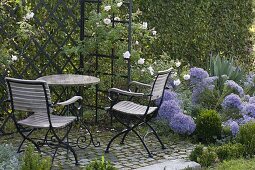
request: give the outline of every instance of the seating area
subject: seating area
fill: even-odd
[[[156,170],[179,169],[230,170],[239,169],[254,170],[255,142],[255,80],[255,45],[254,0],[237,0],[233,1],[221,0],[196,1],[134,0],[74,0],[70,1],[56,0],[0,0],[0,7],[0,169],[41,170],[69,169],[80,170]]]

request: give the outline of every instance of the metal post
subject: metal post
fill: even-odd
[[[83,41],[84,40],[85,32],[84,28],[85,26],[84,22],[85,16],[84,17],[85,13],[84,15],[85,4],[84,0],[80,0],[80,41]],[[84,56],[81,52],[80,55],[80,60],[79,71],[78,69],[79,73],[77,74],[84,74]],[[81,87],[79,87],[79,95],[82,95],[83,93],[83,88]],[[79,115],[82,116],[83,116],[83,110],[84,110],[82,106],[81,109],[78,111],[80,112]],[[79,102],[81,102],[80,105],[82,104],[82,101]]]
[[[129,0],[129,19],[128,23],[129,21],[128,25],[129,23],[128,28],[128,50],[131,54],[132,35],[132,15],[133,1],[131,0]],[[129,58],[128,60],[128,84],[130,83],[131,79],[131,62]]]

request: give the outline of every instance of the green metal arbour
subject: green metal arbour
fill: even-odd
[[[115,51],[113,48],[111,51],[111,55],[107,55],[98,53],[98,49],[95,53],[96,54],[91,54],[91,57],[95,57],[95,76],[99,76],[99,73],[105,76],[109,76],[111,80],[111,86],[108,88],[112,88],[114,85],[114,77],[119,76],[117,75],[119,74],[114,71],[114,60],[118,57],[123,57],[121,56],[115,56]],[[80,29],[81,27],[80,36],[80,40],[82,41],[86,41],[86,38],[90,38],[89,37],[85,35],[85,26],[86,18],[90,19],[89,18],[89,16],[85,16],[86,9],[86,5],[91,4],[96,4],[96,9],[97,13],[100,13],[100,5],[102,2],[102,0],[82,0],[80,1],[81,5],[81,24]],[[131,52],[131,44],[132,38],[131,34],[132,24],[132,9],[133,5],[132,0],[128,0],[127,2],[124,2],[124,4],[128,9],[129,14],[128,20],[116,21],[113,13],[111,18],[112,22],[112,27],[114,28],[116,23],[128,24],[128,45],[127,50]],[[101,105],[100,105],[98,101],[99,95],[97,94],[102,93],[106,95],[108,94],[108,89],[101,89],[99,86],[101,85],[96,85],[96,106],[91,106],[96,108],[96,123],[98,120],[98,109],[102,109],[105,107]],[[110,74],[108,73],[101,72],[100,69],[99,60],[104,59],[102,58],[107,58],[111,59],[111,70]],[[131,72],[130,59],[127,59],[127,70],[126,75],[118,75],[121,77],[125,79],[126,79],[127,83],[129,83],[131,79]],[[84,56],[80,54],[80,68],[84,70]]]
[[[0,87],[4,92],[0,92],[0,104],[2,112],[8,113],[6,105],[4,102],[7,98],[6,87],[4,79],[7,76],[26,79],[36,79],[42,76],[53,74],[73,73],[74,74],[88,74],[96,76],[100,78],[100,76],[108,76],[111,82],[110,88],[114,86],[114,78],[118,76],[124,79],[122,80],[130,83],[131,75],[130,59],[127,59],[126,74],[124,75],[119,75],[115,70],[115,58],[123,56],[115,56],[115,50],[112,49],[111,55],[100,54],[97,50],[95,54],[91,54],[89,58],[95,62],[95,70],[89,73],[80,71],[86,69],[84,63],[89,59],[81,54],[78,60],[76,56],[69,56],[63,53],[63,47],[68,44],[75,46],[77,45],[77,39],[86,41],[89,36],[85,35],[85,23],[90,17],[85,15],[88,5],[92,4],[96,5],[96,9],[99,14],[102,0],[74,0],[70,1],[58,0],[51,1],[45,0],[23,0],[23,5],[26,6],[26,3],[30,3],[32,7],[31,9],[34,13],[33,23],[36,28],[40,28],[41,32],[41,39],[38,39],[38,37],[32,36],[22,44],[16,41],[8,31],[8,22],[13,22],[13,18],[18,17],[17,10],[19,8],[8,8],[11,17],[6,17],[5,21],[0,21],[0,40],[7,38],[11,39],[11,47],[17,51],[19,56],[22,56],[22,63],[18,67],[14,65],[0,75]],[[95,121],[98,121],[98,109],[102,109],[106,106],[98,101],[107,101],[107,89],[101,88],[99,84],[96,87],[95,101],[91,104],[87,106],[96,110]],[[128,8],[129,15],[129,19],[125,21],[114,21],[114,14],[112,14],[112,27],[115,27],[116,23],[128,24],[128,43],[127,50],[131,51],[131,41],[132,7],[133,5],[132,0],[127,0],[122,3]],[[106,58],[110,59],[111,65],[110,74],[101,72],[99,62]],[[56,96],[56,101],[61,99],[61,97],[65,92],[64,88],[61,88],[51,90],[53,96]],[[81,88],[72,88],[71,91],[75,94],[83,94],[87,92]],[[7,121],[5,121],[0,127],[0,134],[8,134],[3,130]],[[0,114],[0,120],[4,120],[3,114]],[[44,13],[44,16],[39,14]]]

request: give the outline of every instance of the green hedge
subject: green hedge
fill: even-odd
[[[172,58],[178,58],[197,66],[205,66],[205,64],[211,51],[215,53],[218,52],[226,56],[233,57],[241,62],[251,63],[252,56],[248,50],[252,48],[251,35],[249,31],[253,21],[253,14],[252,10],[253,6],[253,0],[188,0],[156,0],[135,0],[135,7],[140,9],[143,13],[144,20],[149,22],[149,27],[154,27],[160,34],[156,46],[154,46],[154,51],[160,55],[163,51],[167,52]]]

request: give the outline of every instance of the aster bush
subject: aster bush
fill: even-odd
[[[168,101],[164,101],[161,106],[158,112],[159,112],[158,116],[161,118],[168,120],[166,121],[171,121],[171,120],[174,116],[175,115],[181,113],[182,111],[177,101],[176,103],[176,100],[166,100]]]
[[[179,103],[177,104],[181,104],[181,102],[178,98],[178,96],[176,92],[168,90],[166,90],[164,91],[163,102],[165,101],[174,100],[177,102]],[[161,100],[161,98],[160,98],[156,100],[155,103],[157,105],[159,105]]]
[[[190,76],[191,84],[193,85],[197,85],[195,84],[199,83],[204,79],[208,77],[209,77],[209,76],[208,72],[201,68],[194,67],[190,69]]]
[[[176,133],[181,134],[185,134],[189,135],[193,133],[195,131],[196,127],[196,125],[192,117],[184,114],[182,113],[178,113],[180,114],[175,114],[172,118],[170,122],[170,126],[172,130]]]
[[[222,104],[222,107],[225,109],[230,109],[234,108],[235,109],[240,109],[238,110],[242,109],[242,103],[241,99],[238,95],[231,93],[233,94],[227,95],[224,99],[224,100]]]
[[[223,95],[226,95],[232,93],[236,94],[242,97],[244,97],[245,93],[244,95],[244,91],[242,87],[234,81],[232,80],[227,80],[224,84]]]

